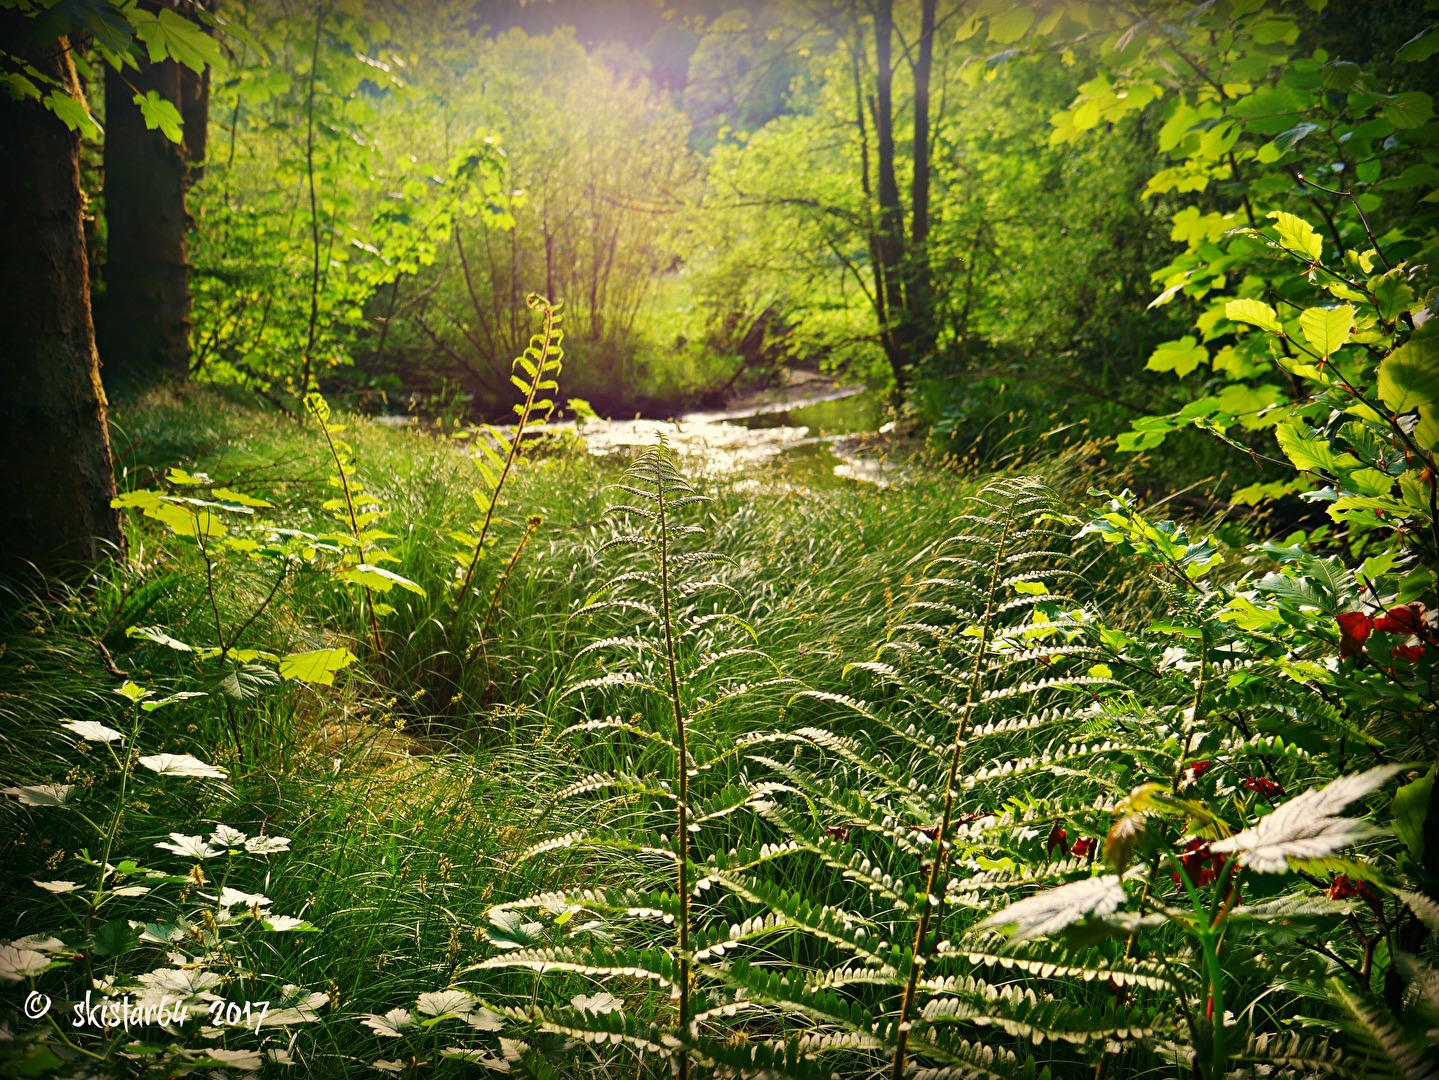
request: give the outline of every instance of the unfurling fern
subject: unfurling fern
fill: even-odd
[[[318,539],[338,545],[341,550],[339,580],[358,587],[363,597],[363,608],[368,621],[373,649],[378,656],[385,653],[379,617],[394,611],[389,605],[375,600],[375,593],[385,594],[397,586],[424,597],[426,591],[414,582],[378,565],[399,560],[380,546],[381,542],[396,537],[374,526],[388,513],[379,499],[360,484],[356,474],[352,446],[338,436],[345,428],[333,423],[331,410],[325,398],[318,391],[305,394],[304,405],[319,427],[336,470],[327,481],[339,493],[325,502],[322,507],[341,524],[343,531],[319,535]]]
[[[460,609],[470,593],[479,563],[494,540],[490,533],[502,494],[515,465],[527,429],[548,420],[555,408],[563,357],[560,304],[533,293],[526,297],[527,307],[543,314],[542,330],[531,337],[528,347],[512,363],[511,381],[524,396],[513,408],[518,418],[513,433],[507,435],[488,423],[473,432],[473,459],[485,485],[471,495],[483,517],[471,524],[470,531],[453,531],[449,538],[464,546],[453,555],[463,570],[455,602]],[[517,547],[516,556],[532,532],[532,528]]]
[[[721,610],[715,598],[732,589],[710,575],[727,557],[689,546],[705,530],[682,521],[689,510],[710,500],[696,493],[677,472],[670,450],[662,444],[643,454],[620,487],[630,500],[610,510],[618,531],[599,551],[626,550],[638,556],[599,588],[578,613],[595,617],[618,616],[630,625],[583,648],[576,662],[599,669],[569,686],[565,696],[585,705],[584,717],[567,730],[581,761],[599,765],[557,794],[557,814],[581,803],[588,818],[608,821],[606,828],[567,828],[533,845],[523,859],[569,857],[571,880],[598,877],[594,885],[532,895],[491,909],[491,939],[503,949],[478,970],[527,969],[542,973],[570,972],[611,985],[613,993],[574,996],[571,1007],[538,1009],[529,1019],[533,1029],[596,1044],[624,1045],[641,1054],[669,1060],[677,1077],[689,1077],[693,1066],[782,1074],[797,1061],[783,1046],[742,1050],[710,1036],[739,1003],[724,989],[731,968],[727,953],[774,930],[771,920],[746,920],[732,898],[715,898],[716,875],[700,857],[704,850],[723,850],[731,816],[744,807],[750,792],[725,780],[737,751],[711,720],[728,697],[742,690],[745,670],[768,662],[750,643],[754,633],[742,620]],[[638,982],[667,988],[672,1007],[617,996]],[[604,713],[602,703],[619,696],[630,701],[623,713]],[[725,908],[734,910],[734,926],[718,917]]]

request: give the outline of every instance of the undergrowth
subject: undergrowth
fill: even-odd
[[[1088,494],[1082,452],[989,484],[927,472],[894,491],[696,490],[665,446],[632,463],[591,457],[564,435],[528,442],[493,514],[504,557],[487,559],[483,603],[456,603],[464,568],[451,555],[476,467],[455,441],[355,420],[303,426],[215,392],[158,397],[121,416],[130,552],[81,589],[9,594],[0,662],[10,838],[4,906],[12,1068],[47,1072],[302,1068],[307,1076],[503,1069],[522,1075],[968,1076],[1431,1075],[1434,1011],[1433,627],[1403,557],[1353,567],[1291,544],[1231,552],[1215,536],[1149,517],[1128,495]],[[85,992],[139,1002],[156,992],[220,1022],[116,1031],[68,1026]],[[55,1001],[46,1021],[21,1013],[33,993]]]

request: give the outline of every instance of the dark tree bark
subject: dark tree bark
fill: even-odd
[[[210,94],[210,70],[207,66],[201,75],[188,68],[182,68],[180,73],[181,85],[182,146],[187,166],[186,187],[203,176],[207,147],[209,106]]]
[[[106,69],[105,84],[107,130],[104,147],[104,194],[107,229],[107,255],[103,278],[106,290],[101,307],[101,348],[108,382],[135,385],[187,378],[190,365],[190,295],[186,245],[187,217],[184,200],[187,178],[185,146],[171,142],[160,130],[148,130],[133,97],[153,91],[182,111],[187,141],[194,142],[186,112],[194,113],[200,95],[193,93],[187,110],[180,65],[173,61],[154,63],[142,59],[138,71]]]
[[[0,275],[0,375],[6,387],[0,405],[0,574],[23,576],[32,564],[47,573],[80,576],[123,542],[118,516],[109,504],[115,493],[104,396],[100,381],[91,315],[79,172],[79,137],[35,100],[17,102],[0,93]],[[33,65],[78,97],[80,92],[64,39],[26,56]],[[13,11],[0,11],[0,49],[19,56],[32,21]]]
[[[933,307],[933,280],[928,248],[930,226],[929,209],[931,174],[930,147],[930,89],[937,0],[922,0],[921,31],[914,71],[914,102],[913,169],[911,192],[911,230],[908,256],[906,306],[907,321],[905,345],[916,360],[934,349],[936,335]]]
[[[881,262],[876,275],[883,274],[888,318],[879,330],[898,390],[905,387],[904,368],[906,357],[896,317],[905,307],[902,283],[904,256],[903,216],[896,177],[892,95],[893,73],[892,39],[893,35],[893,0],[878,0],[875,11],[876,72],[875,127],[877,159],[877,192],[879,208],[878,232],[875,246]]]

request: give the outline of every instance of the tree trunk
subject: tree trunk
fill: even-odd
[[[187,378],[190,364],[190,306],[184,194],[187,183],[185,147],[170,141],[159,129],[148,130],[133,97],[153,91],[184,113],[195,114],[199,93],[193,93],[187,107],[180,67],[174,60],[155,64],[142,59],[138,71],[105,69],[106,129],[104,149],[104,191],[107,243],[101,325],[101,343],[108,381],[136,385]],[[186,142],[195,146],[186,115]]]
[[[879,217],[876,248],[879,254],[884,279],[889,319],[879,329],[898,389],[903,390],[905,385],[904,368],[906,357],[896,318],[905,307],[902,285],[904,254],[903,216],[896,179],[892,97],[893,65],[892,50],[893,0],[879,0],[874,17],[876,48],[876,89],[875,116]]]
[[[921,31],[914,71],[914,104],[913,169],[911,192],[911,228],[906,296],[907,332],[904,337],[915,360],[933,351],[937,335],[934,318],[932,270],[928,250],[930,225],[929,206],[931,169],[930,154],[930,91],[937,0],[922,0]]]
[[[87,257],[83,238],[78,136],[36,101],[16,101],[0,93],[0,281],[0,368],[6,389],[0,403],[0,574],[21,576],[32,564],[45,572],[79,577],[123,542],[117,514],[109,504],[115,493],[104,396],[100,381],[90,306]],[[81,95],[65,39],[25,58],[75,97]],[[0,11],[0,49],[18,56],[33,21],[14,11]]]
[[[206,67],[200,75],[186,67],[182,67],[180,73],[181,86],[182,146],[187,165],[186,188],[203,175],[207,149],[209,104],[210,96],[210,68]]]

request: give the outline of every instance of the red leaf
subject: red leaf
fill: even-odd
[[[1346,876],[1341,875],[1335,877],[1324,893],[1329,900],[1338,900],[1354,898],[1362,899],[1378,917],[1383,918],[1383,904],[1379,896],[1362,881],[1356,881]]]
[[[1423,624],[1425,608],[1423,604],[1417,601],[1391,608],[1384,614],[1376,618],[1373,623],[1374,628],[1385,633],[1408,635],[1418,634]]]
[[[1211,854],[1209,843],[1197,838],[1189,841],[1179,861],[1184,872],[1193,886],[1201,887],[1212,882],[1224,863],[1223,857]],[[1172,877],[1176,884],[1180,882],[1179,872],[1172,872]]]
[[[1341,631],[1341,657],[1348,658],[1356,655],[1363,650],[1366,641],[1375,625],[1374,619],[1365,612],[1347,612],[1337,615],[1336,619]]]
[[[1088,855],[1093,849],[1096,841],[1092,838],[1085,837],[1075,841],[1071,849],[1072,854],[1076,857],[1082,858]]]
[[[1057,824],[1053,828],[1047,840],[1047,854],[1052,854],[1057,846],[1067,857],[1070,852],[1066,831]]]
[[[1280,796],[1284,794],[1284,789],[1280,784],[1266,777],[1251,777],[1242,781],[1242,786],[1263,796],[1268,797]]]

